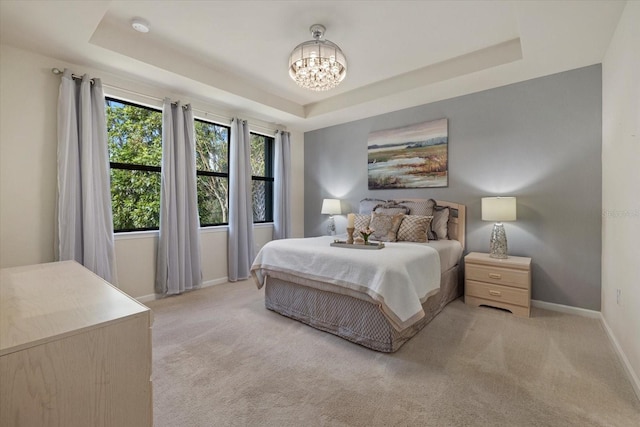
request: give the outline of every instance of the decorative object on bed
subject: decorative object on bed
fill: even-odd
[[[490,240],[490,257],[494,258],[503,259],[508,258],[507,253],[507,239],[505,230],[502,221],[512,221],[516,220],[516,197],[486,197],[481,199],[482,220],[487,221],[495,221]]]
[[[363,240],[365,245],[368,244],[369,237],[375,232],[375,230],[371,228],[368,227],[360,230],[359,229],[359,233]]]
[[[365,249],[369,250],[373,249],[374,250],[381,249],[385,248],[385,244],[383,242],[375,243],[364,243],[364,242],[356,244],[350,244],[346,242],[342,241],[337,241],[339,242],[334,242],[330,243],[330,247],[335,247],[353,249]]]
[[[321,214],[326,214],[330,215],[328,224],[327,229],[327,235],[336,235],[335,221],[332,215],[341,214],[341,201],[338,199],[324,199],[321,210]]]
[[[405,214],[401,213],[390,215],[373,212],[371,218],[370,227],[374,230],[372,236],[374,240],[389,242],[395,242],[397,239],[397,233]]]
[[[265,307],[270,310],[377,351],[393,352],[418,332],[450,302],[461,295],[462,289],[459,278],[459,265],[465,244],[465,205],[439,201],[437,205],[450,207],[448,231],[451,240],[435,241],[427,243],[397,242],[385,243],[386,250],[346,251],[339,249],[348,246],[353,249],[358,245],[330,246],[331,238],[291,239],[270,242],[262,248],[252,267],[252,274],[259,287],[265,286]],[[431,291],[424,287],[434,280],[434,273],[440,284]],[[396,304],[404,300],[413,308],[407,311]],[[390,290],[394,296],[385,295]],[[420,279],[412,277],[416,272]]]
[[[448,236],[447,225],[449,219],[450,211],[448,207],[444,206],[435,206],[434,208],[433,219],[431,223],[431,227],[432,235],[430,236],[430,240],[445,240],[449,238]]]
[[[403,241],[423,243],[428,241],[428,234],[433,216],[409,215],[404,216],[397,234],[397,241]]]
[[[421,123],[400,128],[376,131],[369,134],[368,141],[368,189],[448,187],[448,120],[444,118],[437,120]]]

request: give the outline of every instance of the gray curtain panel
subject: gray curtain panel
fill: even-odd
[[[105,106],[104,95],[100,79],[91,79],[86,75],[80,80],[75,80],[70,70],[64,69],[59,90],[58,109],[58,144],[57,163],[58,175],[56,248],[58,260],[75,260],[109,282],[116,283],[114,240],[111,201]]]
[[[291,170],[290,147],[290,136],[289,132],[277,131],[275,135],[274,172],[274,189],[273,218],[274,222],[273,227],[273,239],[283,239],[291,237],[291,212],[290,199],[291,201],[290,188],[291,184],[290,180]]]
[[[231,131],[229,163],[229,208],[228,231],[228,281],[243,280],[249,278],[251,264],[255,256],[253,229],[252,189],[252,176],[250,160],[251,147],[249,127],[246,121],[234,118],[231,124]]]
[[[161,196],[159,236],[157,258],[155,291],[160,294],[177,294],[199,287],[202,282],[199,234],[199,218],[198,214],[195,154],[195,137],[193,113],[190,104],[183,107],[179,103],[174,103],[165,98],[163,108],[162,141]]]

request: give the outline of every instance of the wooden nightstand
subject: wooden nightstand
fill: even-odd
[[[505,259],[490,258],[489,254],[473,252],[465,256],[465,303],[474,306],[484,305],[501,308],[511,311],[515,316],[530,317],[531,273],[531,258],[511,256]]]

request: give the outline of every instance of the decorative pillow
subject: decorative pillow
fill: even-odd
[[[354,222],[354,226],[355,230],[367,229],[366,228],[370,226],[371,216],[370,214],[355,214]]]
[[[390,202],[377,205],[372,212],[379,213],[389,215],[394,215],[400,213],[409,214],[409,207],[391,202]]]
[[[369,227],[373,229],[374,232],[369,239],[381,241],[392,242],[397,241],[397,232],[405,215],[402,212],[394,215],[388,215],[375,212],[372,215]]]
[[[365,199],[361,200],[359,204],[359,209],[358,213],[363,214],[371,214],[376,206],[387,201],[384,201],[386,200],[365,198]]]
[[[427,242],[427,232],[429,229],[433,216],[406,215],[403,219],[397,234],[397,241],[417,242],[422,243]]]
[[[430,199],[426,200],[397,201],[396,203],[405,206],[409,208],[409,215],[432,216],[436,203],[434,199]]]
[[[431,223],[431,230],[438,238],[430,238],[430,240],[448,240],[448,223],[450,212],[449,207],[439,207],[437,206],[434,211],[433,219]]]

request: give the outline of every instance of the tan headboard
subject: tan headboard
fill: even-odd
[[[436,200],[437,206],[445,206],[450,208],[450,214],[448,224],[448,234],[450,239],[459,241],[465,250],[466,216],[466,206],[458,203],[446,201]],[[424,201],[425,199],[405,199],[407,201]]]
[[[458,240],[461,244],[464,251],[465,248],[466,222],[466,206],[464,205],[452,202],[436,200],[438,206],[446,206],[450,208],[450,214],[448,224],[449,239]]]

